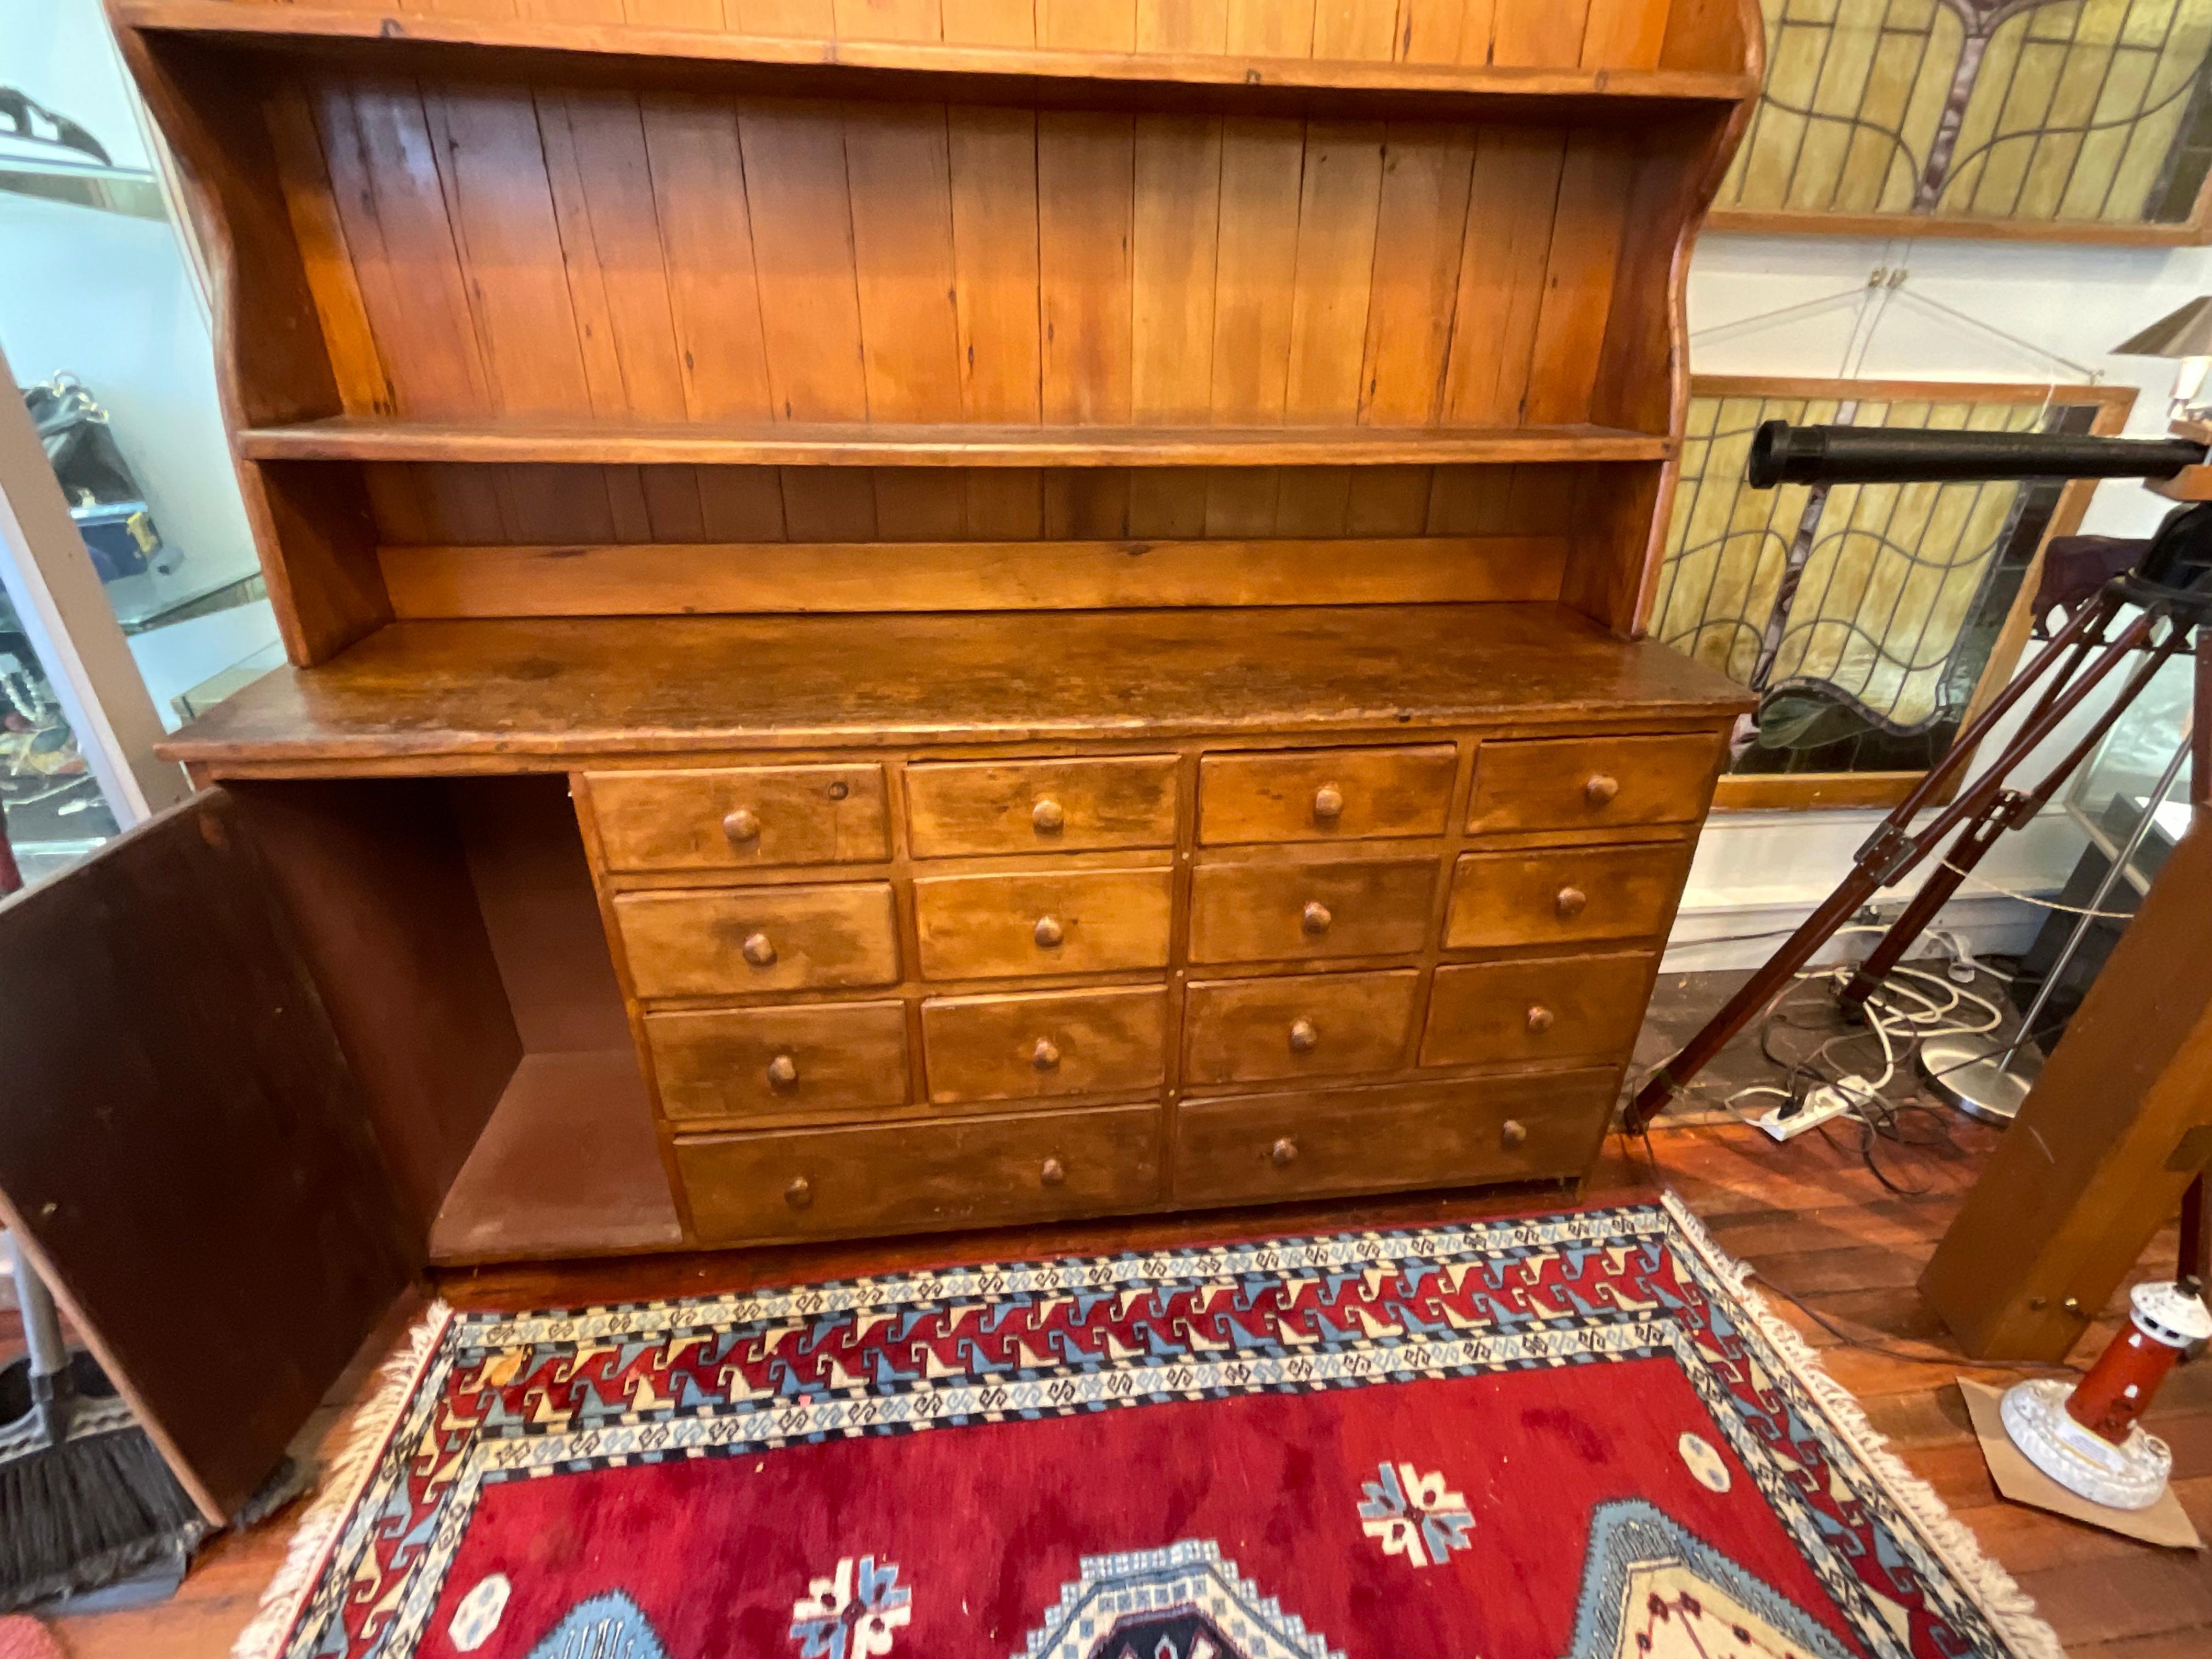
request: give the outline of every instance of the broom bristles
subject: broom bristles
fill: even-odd
[[[211,1528],[142,1429],[90,1435],[11,1457],[0,1464],[0,1613],[104,1587],[170,1559],[179,1567]]]

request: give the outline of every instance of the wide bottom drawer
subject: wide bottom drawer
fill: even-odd
[[[860,1237],[1015,1223],[1146,1207],[1158,1198],[1162,1159],[1161,1113],[1158,1104],[1144,1103],[1070,1111],[965,1117],[951,1121],[865,1127],[763,1132],[678,1139],[674,1150],[699,1243],[729,1244],[781,1239]]]
[[[1264,1201],[1346,1193],[1579,1176],[1588,1168],[1609,1119],[1620,1071],[1611,1066],[1534,1076],[1313,1091],[1185,1103],[1179,1106],[1171,1190],[1178,1203]]]

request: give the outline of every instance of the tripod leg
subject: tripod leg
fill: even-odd
[[[1941,763],[1864,845],[1842,884],[1675,1055],[1653,1073],[1624,1113],[1624,1127],[1640,1133],[1686,1084],[1789,983],[1790,979],[1874,893],[1906,873],[1965,820],[1988,811],[2006,769],[2043,742],[2120,660],[2145,640],[2158,619],[2147,611],[2121,632],[2078,677],[2039,702],[2034,717],[2024,724],[1997,763],[1917,836],[1907,836],[1905,828],[1939,780],[1956,768],[1956,761]],[[1991,713],[2000,712],[2076,641],[2094,617],[2102,619],[2118,607],[2118,599],[2110,595],[2080,609],[2025,673],[1993,702]],[[1972,727],[1977,735],[1986,732],[1987,717]]]
[[[1838,994],[1838,1005],[1846,1016],[1853,1018],[2004,832],[2027,824],[2045,807],[2180,647],[2182,635],[2178,629],[2161,645],[2149,652],[2118,695],[2037,787],[2026,794],[2001,790],[1992,794],[1894,923]],[[2047,691],[2022,730],[2033,730],[2059,696],[2074,669],[2071,664]],[[2035,745],[2008,744],[1990,769],[1990,775],[2002,779]]]
[[[1989,811],[1969,825],[1948,855],[1931,872],[1871,953],[1857,966],[1851,978],[1838,994],[1838,1004],[1847,1018],[1856,1018],[1869,997],[1883,986],[1888,975],[1961,885],[1973,866],[2008,827],[2000,799]]]
[[[2185,1192],[2181,1208],[2176,1279],[2180,1282],[2194,1278],[2201,1288],[2205,1283],[2208,1268],[2212,1267],[2212,1233],[2208,1233],[2208,1225],[2212,1225],[2212,1213],[2208,1213],[2206,1172],[2200,1170]]]

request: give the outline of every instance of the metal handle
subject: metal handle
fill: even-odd
[[[805,1209],[811,1205],[812,1199],[811,1182],[803,1175],[793,1178],[784,1189],[784,1198],[787,1206],[795,1210]]]
[[[1317,901],[1310,901],[1304,906],[1301,917],[1303,931],[1310,935],[1320,935],[1326,933],[1333,922],[1333,915],[1328,906]]]
[[[1036,1041],[1031,1055],[1031,1064],[1039,1072],[1048,1072],[1058,1068],[1061,1060],[1060,1049],[1047,1037],[1040,1037]]]
[[[1333,784],[1324,784],[1316,790],[1313,803],[1313,815],[1316,820],[1324,822],[1334,821],[1341,815],[1345,804],[1345,799],[1340,788]]]
[[[1587,898],[1582,890],[1571,886],[1560,889],[1555,898],[1555,912],[1562,920],[1571,920],[1579,915],[1586,907]]]
[[[1526,1013],[1526,1029],[1530,1035],[1540,1036],[1547,1032],[1554,1024],[1554,1016],[1552,1011],[1540,1004],[1530,1006]]]
[[[1608,775],[1600,774],[1589,778],[1583,788],[1587,803],[1594,809],[1601,808],[1607,805],[1617,796],[1620,787],[1619,780]]]
[[[1065,1170],[1060,1160],[1052,1156],[1044,1159],[1040,1170],[1039,1176],[1042,1185],[1048,1187],[1058,1187],[1065,1182]]]
[[[735,844],[750,842],[757,838],[762,829],[758,816],[750,808],[738,807],[727,813],[722,820],[722,829],[726,838]]]
[[[1310,1019],[1300,1018],[1293,1021],[1289,1029],[1288,1037],[1290,1048],[1296,1053],[1310,1053],[1317,1045],[1320,1037],[1317,1028]]]
[[[1046,948],[1056,947],[1062,943],[1065,936],[1063,926],[1055,917],[1046,915],[1038,919],[1033,929],[1033,937],[1037,946]]]
[[[741,946],[741,953],[746,962],[757,967],[765,967],[774,964],[777,959],[777,950],[765,933],[756,932],[745,937]]]
[[[787,1088],[795,1085],[799,1078],[799,1071],[794,1060],[788,1054],[779,1054],[772,1058],[766,1069],[767,1077],[773,1086],[779,1088]]]
[[[27,1260],[19,1238],[11,1232],[6,1237],[12,1261],[13,1275],[30,1364],[31,1394],[40,1438],[47,1445],[58,1444],[66,1438],[73,1388],[68,1352],[58,1310],[48,1288]]]
[[[1279,1139],[1273,1143],[1270,1153],[1271,1160],[1277,1168],[1287,1168],[1297,1157],[1297,1146],[1292,1138],[1286,1136]]]
[[[1065,810],[1056,799],[1046,798],[1036,801],[1030,815],[1034,829],[1040,834],[1052,834],[1060,831],[1065,824]]]
[[[1525,1126],[1517,1120],[1508,1119],[1501,1126],[1500,1139],[1503,1146],[1509,1148],[1517,1147],[1526,1141],[1528,1134]]]

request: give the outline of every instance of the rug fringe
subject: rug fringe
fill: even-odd
[[[278,1659],[319,1580],[328,1556],[376,1470],[454,1314],[447,1303],[434,1300],[379,1368],[374,1389],[354,1413],[343,1446],[323,1470],[319,1489],[293,1531],[283,1563],[262,1595],[255,1615],[232,1646],[233,1659]]]
[[[1932,1550],[1980,1605],[2002,1638],[2021,1659],[2067,1659],[2056,1633],[2002,1565],[1984,1551],[1973,1532],[1956,1517],[1934,1490],[1887,1446],[1887,1438],[1873,1427],[1856,1398],[1828,1374],[1818,1352],[1751,1289],[1757,1268],[1737,1260],[1718,1245],[1679,1194],[1668,1188],[1662,1200],[1671,1218],[1710,1267],[1735,1294],[1746,1316],[1813,1395],[1830,1422],[1896,1501]]]

